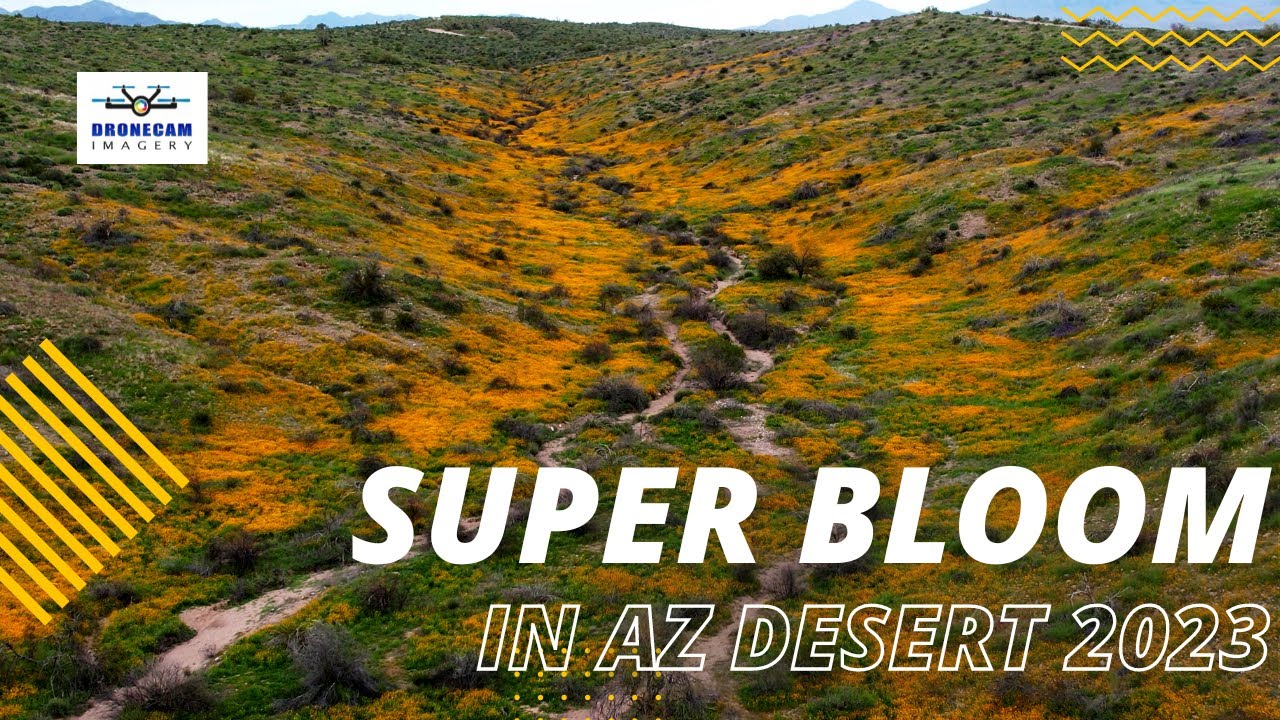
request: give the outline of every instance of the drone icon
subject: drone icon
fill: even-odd
[[[173,97],[163,98],[159,97],[162,91],[171,87],[160,85],[151,85],[146,87],[154,91],[149,96],[142,94],[133,95],[129,91],[135,89],[135,86],[119,85],[112,88],[120,91],[122,98],[109,97],[101,99],[95,98],[92,102],[103,103],[106,109],[130,109],[138,117],[146,116],[152,109],[177,109],[178,103],[189,102],[190,98],[179,98]]]

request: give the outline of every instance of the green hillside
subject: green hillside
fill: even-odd
[[[66,718],[119,687],[124,718],[587,717],[606,692],[648,694],[631,709],[642,718],[1259,718],[1280,716],[1276,671],[1066,675],[1053,665],[1082,638],[1069,615],[1077,606],[1264,602],[1275,575],[1280,508],[1269,505],[1254,565],[1152,566],[1149,555],[1169,467],[1204,464],[1219,495],[1236,466],[1274,466],[1280,457],[1277,331],[1280,326],[1280,169],[1276,165],[1280,100],[1271,71],[1072,71],[1058,57],[1087,58],[1050,26],[930,12],[859,26],[780,33],[713,32],[660,25],[585,25],[515,18],[447,18],[313,32],[190,27],[123,28],[0,17],[0,374],[31,378],[21,364],[48,337],[64,350],[193,480],[89,583],[47,627],[1,596],[0,717]],[[581,677],[524,677],[471,671],[490,603],[584,602],[583,639],[597,649],[627,603],[733,602],[747,597],[798,612],[802,603],[1053,602],[1054,615],[1026,673],[711,674],[709,681]],[[1052,511],[1070,479],[1092,466],[1123,465],[1143,477],[1151,510],[1139,549],[1118,563],[1093,568],[1068,561],[1049,532],[1029,558],[1001,568],[964,558],[955,527],[965,487],[985,469],[1025,465],[1045,479]],[[350,562],[350,535],[378,536],[357,503],[362,480],[386,464],[424,469],[424,489],[402,503],[425,532],[443,467],[472,466],[471,516],[490,466],[519,466],[518,503],[498,556],[474,566],[447,566],[427,550],[390,567],[362,570]],[[207,70],[212,136],[208,166],[75,166],[75,71]],[[843,567],[795,567],[814,475],[819,466],[866,466],[884,485],[871,559]],[[695,466],[741,467],[761,484],[747,533],[759,567],[726,566],[715,543],[704,566],[674,561]],[[600,557],[619,468],[636,465],[681,467],[668,526],[639,533],[666,544],[661,566],[602,566]],[[597,519],[571,537],[554,539],[546,567],[516,561],[534,469],[549,462],[586,469],[603,485]],[[145,676],[148,663],[197,634],[180,615],[224,600],[236,607],[285,588],[303,589],[297,609],[233,644],[189,678]],[[881,565],[897,480],[908,465],[934,468],[920,538],[948,543],[942,566]],[[992,513],[993,534],[1013,529],[1018,507],[1002,495]],[[1236,44],[1220,57],[1268,52]],[[1100,535],[1114,507],[1094,513]]]

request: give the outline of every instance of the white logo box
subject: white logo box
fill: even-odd
[[[82,164],[208,164],[208,101],[207,72],[78,72],[77,77],[77,163]]]

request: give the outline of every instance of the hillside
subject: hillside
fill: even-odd
[[[1060,28],[927,12],[854,27],[771,34],[467,17],[311,32],[195,27],[112,28],[0,17],[0,263],[0,375],[51,338],[142,427],[193,480],[47,628],[0,599],[0,716],[62,718],[139,676],[149,661],[196,633],[178,615],[227,599],[235,606],[325,572],[314,603],[230,647],[178,692],[129,699],[125,717],[564,717],[599,686],[574,677],[540,679],[470,673],[488,603],[584,600],[585,636],[597,643],[624,604],[772,599],[794,610],[803,602],[1054,602],[1043,661],[1077,642],[1069,611],[1088,602],[1249,603],[1272,578],[1280,515],[1270,506],[1254,566],[1151,566],[1148,550],[1102,568],[1069,563],[1048,539],[1027,559],[1000,569],[963,559],[954,530],[964,487],[981,471],[1006,464],[1035,468],[1056,500],[1071,477],[1098,464],[1124,465],[1143,476],[1154,508],[1172,464],[1207,464],[1220,493],[1227,468],[1280,461],[1275,331],[1280,323],[1280,172],[1275,164],[1280,107],[1271,75],[1250,71],[1074,72],[1064,66]],[[1276,669],[1190,680],[1165,674],[1064,675],[1043,663],[1026,674],[764,674],[700,685],[650,679],[668,698],[645,718],[767,716],[798,705],[804,718],[1021,717],[1148,718],[1172,706],[1180,717],[1280,716]],[[350,568],[350,534],[375,535],[355,503],[364,477],[385,464],[416,466],[428,474],[410,515],[427,519],[443,467],[517,465],[524,500],[537,463],[584,467],[603,484],[600,521],[552,546],[548,566],[519,566],[513,537],[485,564],[451,567],[425,551],[393,567],[358,572]],[[208,70],[214,135],[207,167],[75,167],[74,69],[125,67],[140,46],[154,68]],[[877,472],[890,498],[904,466],[934,467],[920,538],[948,541],[943,566],[885,566],[875,561],[803,572],[790,565],[816,467],[857,465]],[[759,506],[746,528],[760,567],[673,561],[694,466],[744,468],[761,483]],[[667,542],[663,565],[601,567],[600,546],[619,467],[681,466],[670,525],[645,536]],[[332,695],[308,675],[308,646],[350,658]],[[992,522],[1010,529],[1017,516],[1006,497]],[[881,541],[893,503],[876,508]]]

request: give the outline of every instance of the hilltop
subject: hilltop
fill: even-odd
[[[720,602],[766,597],[793,609],[801,602],[1053,602],[1056,608],[1035,668],[1017,677],[885,675],[812,677],[772,673],[687,686],[668,678],[662,718],[766,714],[801,705],[805,717],[1022,716],[1146,718],[1172,702],[1184,716],[1276,714],[1275,669],[1188,683],[1167,675],[1065,676],[1048,665],[1078,641],[1069,611],[1087,602],[1249,602],[1268,581],[1271,566],[1151,566],[1148,549],[1109,567],[1080,567],[1046,546],[1008,568],[977,566],[952,542],[942,567],[884,566],[877,560],[802,572],[789,563],[816,467],[845,464],[875,470],[890,496],[904,465],[934,468],[920,538],[950,540],[964,486],[986,468],[1015,464],[1037,469],[1056,498],[1068,479],[1097,464],[1125,465],[1147,480],[1153,506],[1171,464],[1205,464],[1219,493],[1226,468],[1280,461],[1275,333],[1280,312],[1280,192],[1273,79],[1255,71],[1073,72],[1063,64],[1061,28],[929,12],[859,26],[773,33],[462,17],[310,32],[197,27],[122,28],[0,17],[0,239],[0,375],[51,337],[155,439],[193,481],[47,629],[11,605],[0,605],[2,708],[20,717],[62,717],[137,677],[154,657],[194,636],[179,614],[224,600],[257,608],[305,577],[317,599],[226,649],[210,669],[133,699],[128,713],[183,697],[176,716],[522,717],[537,693],[546,716],[579,708],[558,697],[597,691],[584,680],[470,673],[487,604],[591,599],[587,638],[627,602]],[[428,477],[409,514],[426,517],[443,467],[518,465],[517,496],[527,501],[537,463],[590,469],[609,496],[622,465],[742,467],[761,483],[759,505],[746,529],[762,566],[682,565],[599,567],[600,526],[552,543],[548,566],[519,566],[513,538],[483,565],[450,567],[424,551],[394,568],[347,572],[351,533],[372,537],[355,504],[363,478],[389,463],[425,469]],[[213,139],[208,167],[75,167],[74,76],[65,69],[125,67],[139,46],[157,67],[209,71]],[[343,660],[335,697],[308,673],[309,646]],[[669,525],[650,532],[674,548],[689,486],[682,478]],[[1258,556],[1275,552],[1278,513],[1269,506]],[[1014,505],[998,500],[991,524],[1012,528]],[[327,698],[342,709],[307,710]]]

